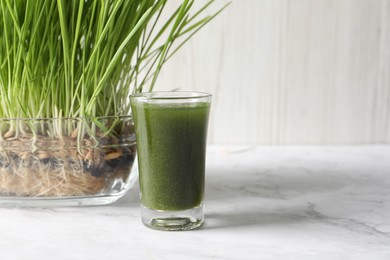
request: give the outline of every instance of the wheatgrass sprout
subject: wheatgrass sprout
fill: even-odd
[[[59,118],[115,116],[130,114],[129,97],[131,93],[152,90],[161,69],[170,57],[200,29],[216,16],[224,8],[212,15],[204,15],[206,9],[216,1],[206,1],[201,9],[192,11],[195,0],[183,0],[172,14],[165,15],[167,0],[0,0],[0,118]],[[70,135],[74,130],[74,126],[53,127],[57,135]],[[163,16],[169,19],[162,20]]]
[[[152,91],[162,67],[195,33],[213,19],[224,7],[210,16],[206,12],[215,0],[199,0],[200,9],[195,8],[195,0],[174,0],[178,7],[172,11],[167,5],[169,0],[0,0],[0,205],[4,196],[44,198],[77,197],[72,206],[92,203],[87,196],[97,196],[96,204],[106,204],[115,201],[128,189],[133,177],[132,167],[136,157],[135,133],[130,108],[129,96],[133,93],[144,91]],[[60,203],[69,203],[62,199]]]

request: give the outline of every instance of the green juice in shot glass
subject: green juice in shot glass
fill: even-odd
[[[201,226],[204,220],[205,159],[208,122],[211,100],[211,95],[206,93],[192,92],[151,92],[132,95],[130,99],[136,130],[138,157],[142,223],[148,227],[160,230],[190,230]]]

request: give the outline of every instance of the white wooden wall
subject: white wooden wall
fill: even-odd
[[[210,125],[209,138],[210,143],[236,144],[349,144],[390,143],[390,0],[234,0],[229,8],[199,34],[170,61],[161,73],[156,90],[164,90],[175,89],[207,91],[214,95]],[[221,5],[227,1],[219,0]]]

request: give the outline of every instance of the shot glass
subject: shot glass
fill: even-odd
[[[153,229],[170,231],[195,229],[201,226],[204,220],[205,155],[209,113],[211,102],[211,95],[206,93],[192,92],[153,92],[147,93],[134,94],[130,98],[131,105],[136,131],[139,171],[139,177],[142,221],[145,226]]]

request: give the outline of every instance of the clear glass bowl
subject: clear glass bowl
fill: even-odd
[[[0,119],[0,205],[7,206],[65,206],[88,205],[103,205],[115,202],[125,194],[135,182],[137,178],[135,133],[132,116],[121,116],[118,117],[72,118],[50,119]]]

